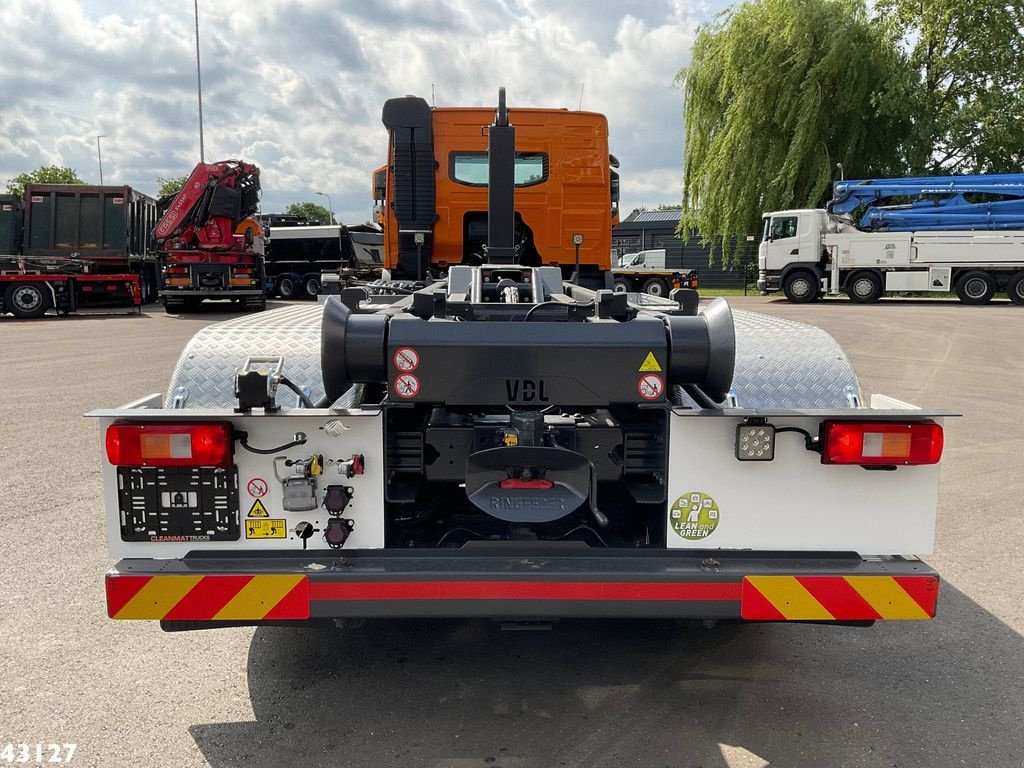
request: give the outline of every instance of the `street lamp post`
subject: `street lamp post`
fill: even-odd
[[[103,186],[103,170],[102,166],[101,139],[107,136],[105,135],[97,135],[96,137],[99,172],[100,186]]]
[[[203,125],[202,96],[201,79],[200,52],[199,23],[198,12],[198,0],[194,0],[195,33],[196,51],[197,85],[199,129],[200,151],[200,161],[205,164]]]
[[[333,206],[331,198],[329,194],[322,192],[315,192],[315,194],[326,197],[328,202],[329,209],[330,215],[330,221],[329,223],[333,225],[336,222],[333,211]]]

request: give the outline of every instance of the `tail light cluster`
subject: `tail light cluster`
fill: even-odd
[[[236,286],[245,286],[254,285],[256,281],[253,267],[248,266],[232,266],[230,281],[231,285]]]
[[[175,265],[166,267],[166,281],[169,286],[186,286],[190,284],[191,280],[189,267],[186,265]]]
[[[895,423],[891,422],[859,422],[825,421],[822,431],[822,464],[852,464],[865,466],[894,465],[923,465],[936,464],[941,458],[943,447],[943,431],[941,426],[932,422]]]
[[[105,440],[107,458],[114,466],[231,466],[233,458],[233,437],[231,424],[226,422],[214,422],[193,424],[149,422],[144,424],[132,423],[115,423],[107,428]]]
[[[789,426],[778,427],[769,423],[763,418],[750,418],[737,426],[735,444],[736,458],[741,461],[771,461],[775,458],[777,435],[783,432],[797,432],[804,436],[806,450],[821,453],[821,463],[831,465],[887,466],[937,464],[941,457],[943,448],[943,431],[941,425],[925,420],[910,422],[881,422],[825,420],[816,436],[802,428]]]

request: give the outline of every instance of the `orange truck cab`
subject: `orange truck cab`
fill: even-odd
[[[431,108],[424,99],[410,96],[386,101],[382,117],[389,134],[388,164],[373,173],[373,191],[378,220],[385,232],[385,266],[396,279],[420,279],[443,274],[451,264],[484,264],[487,235],[487,127],[494,119],[494,108]],[[509,120],[515,128],[515,245],[520,263],[527,265],[558,265],[568,280],[576,269],[577,249],[581,284],[604,288],[611,268],[611,229],[618,220],[618,161],[609,154],[607,118],[597,113],[556,109],[509,109]]]

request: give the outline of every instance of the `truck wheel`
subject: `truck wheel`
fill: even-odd
[[[247,312],[260,312],[266,309],[266,296],[259,296],[257,297],[248,297],[242,300],[242,309]]]
[[[321,284],[319,276],[310,274],[303,277],[303,292],[305,297],[311,299],[316,299],[320,291]]]
[[[633,287],[629,281],[623,278],[614,279],[613,288],[614,293],[627,293],[633,291]]]
[[[785,279],[783,285],[783,291],[787,299],[794,303],[807,303],[817,299],[819,292],[818,284],[813,273],[803,270],[790,273]]]
[[[845,285],[845,290],[851,302],[866,304],[875,302],[882,296],[883,288],[881,277],[876,272],[858,272],[848,278]]]
[[[960,301],[965,304],[972,305],[980,305],[988,303],[992,298],[996,289],[995,280],[988,273],[978,270],[968,272],[961,276],[956,285],[956,292]]]
[[[182,313],[193,313],[199,311],[203,299],[194,297],[187,297],[182,299],[182,303],[179,311]]]
[[[659,277],[650,277],[642,285],[642,292],[654,296],[666,296],[668,293],[668,287],[666,281]]]
[[[15,283],[9,286],[5,295],[5,304],[7,308],[16,318],[29,319],[37,318],[45,314],[51,303],[47,288],[44,283],[30,282],[26,283]]]
[[[183,309],[183,301],[180,299],[165,299],[163,303],[166,314],[172,315],[181,313]]]
[[[1017,305],[1024,305],[1024,270],[1014,274],[1010,279],[1007,285],[1007,293],[1011,301]]]
[[[277,293],[282,299],[289,300],[295,298],[297,291],[297,285],[293,276],[289,275],[283,275],[279,277],[277,284]]]

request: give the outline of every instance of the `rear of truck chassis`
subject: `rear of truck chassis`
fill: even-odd
[[[863,622],[934,617],[939,577],[917,557],[933,548],[943,417],[878,395],[865,407],[850,363],[832,338],[811,326],[731,310],[721,298],[698,310],[695,292],[682,290],[666,297],[588,289],[563,281],[559,268],[518,265],[512,242],[512,136],[502,98],[491,136],[489,264],[452,266],[446,279],[411,293],[375,296],[354,287],[318,306],[293,307],[210,326],[185,348],[165,396],[154,395],[118,409],[99,411],[109,547],[119,561],[105,579],[110,618],[159,620],[167,630],[371,617],[483,617],[526,620],[566,617],[657,617],[699,620]]]

